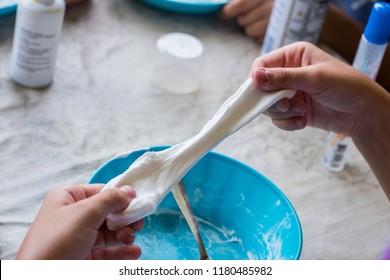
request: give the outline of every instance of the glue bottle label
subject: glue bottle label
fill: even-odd
[[[27,87],[39,87],[48,85],[51,81],[54,73],[57,49],[63,18],[63,9],[53,10],[43,13],[29,10],[21,5],[18,9],[13,45],[13,49],[11,61],[11,76],[14,80]]]
[[[273,50],[288,44],[299,41],[306,41],[316,44],[318,39],[327,9],[328,0],[293,0],[289,1],[281,0],[276,0],[272,11],[270,21],[268,25],[262,49],[261,54],[267,53]]]
[[[343,170],[347,162],[347,157],[349,148],[351,145],[351,138],[347,136],[340,134],[336,134],[332,132],[328,134],[327,138],[325,151],[322,160],[323,163],[326,168],[331,171],[336,172]]]

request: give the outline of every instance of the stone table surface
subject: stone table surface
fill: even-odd
[[[13,83],[8,74],[15,17],[11,14],[0,18],[0,241],[1,259],[13,259],[47,192],[57,186],[86,183],[97,168],[118,153],[143,147],[174,144],[193,136],[211,118],[219,107],[245,80],[252,61],[259,53],[260,45],[246,36],[234,23],[220,20],[216,14],[202,15],[189,15],[169,13],[152,8],[134,0],[120,0],[100,1],[95,0],[67,9],[59,48],[54,82],[48,88],[37,90],[23,88]],[[273,181],[289,199],[298,213],[303,228],[303,245],[301,259],[378,259],[390,236],[390,204],[363,158],[353,146],[349,163],[342,173],[330,173],[322,167],[321,158],[327,133],[310,128],[294,132],[285,132],[274,127],[269,119],[263,115],[221,143],[215,150],[249,165]],[[205,51],[202,86],[198,93],[187,95],[175,95],[162,92],[151,82],[155,44],[160,35],[172,32],[184,32],[195,36],[203,42]]]

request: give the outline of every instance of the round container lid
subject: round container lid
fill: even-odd
[[[193,59],[201,56],[203,52],[203,45],[198,39],[193,36],[187,34],[181,33],[170,33],[161,36],[157,42],[157,48],[161,53],[166,54],[182,59]]]

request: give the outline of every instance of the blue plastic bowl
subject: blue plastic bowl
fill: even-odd
[[[302,232],[299,219],[292,205],[283,193],[271,182],[257,171],[238,161],[223,155],[211,151],[203,157],[184,177],[184,182],[194,214],[197,218],[203,240],[210,258],[216,260],[267,259],[299,259],[302,246]],[[137,234],[136,242],[142,249],[141,259],[165,260],[172,259],[199,259],[199,251],[195,240],[171,193],[169,193],[162,202],[155,214],[145,218],[145,225],[143,230]],[[89,183],[106,183],[112,178],[122,173],[140,156],[147,151],[160,151],[168,146],[159,146],[135,151],[125,155],[118,156],[104,164],[90,179]]]
[[[199,14],[214,13],[220,10],[229,0],[212,1],[208,0],[190,0],[192,1],[184,0],[140,0],[143,2],[151,6],[164,10],[172,12],[190,14]]]
[[[0,16],[7,15],[13,13],[17,10],[17,1],[15,0],[7,0],[5,1],[1,0],[0,3]]]

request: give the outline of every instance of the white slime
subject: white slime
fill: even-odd
[[[114,230],[120,228],[138,220],[155,212],[159,204],[172,188],[178,183],[197,161],[227,137],[235,132],[250,122],[282,98],[292,98],[296,91],[291,90],[283,90],[271,93],[264,93],[255,86],[250,78],[227,100],[223,104],[214,116],[201,130],[198,134],[187,140],[162,151],[156,152],[146,152],[140,157],[123,173],[114,178],[107,183],[103,189],[118,187],[125,185],[129,185],[135,188],[136,193],[136,197],[129,205],[126,209],[120,212],[109,214],[107,221],[107,225],[109,229]]]

